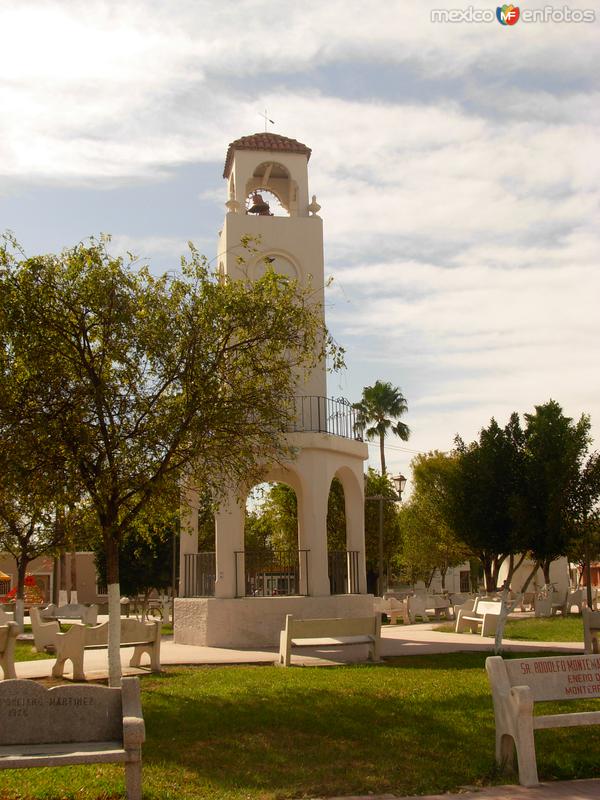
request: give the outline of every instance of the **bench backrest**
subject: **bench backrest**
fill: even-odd
[[[59,607],[54,604],[50,604],[44,608],[39,609],[41,619],[53,619],[57,618],[70,619],[79,619],[90,624],[95,624],[97,619],[98,606],[94,604],[87,606],[83,604],[70,603]]]
[[[504,692],[515,686],[530,686],[533,701],[543,701],[600,697],[600,655],[564,656],[504,660],[501,656],[488,657],[486,661],[486,667],[492,688]]]
[[[481,615],[486,614],[492,614],[499,615],[501,610],[502,603],[498,601],[482,599],[477,599],[474,608],[474,613]]]
[[[377,616],[362,618],[316,619],[297,619],[290,615],[286,615],[286,629],[290,638],[335,638],[343,636],[377,636],[380,629],[380,621]]]
[[[10,638],[12,637],[16,638],[18,631],[18,627],[15,622],[12,622],[0,625],[0,654],[5,652]]]
[[[135,619],[121,618],[121,644],[154,641],[160,634],[160,624],[158,621],[148,622],[141,622]],[[85,646],[89,646],[104,645],[108,643],[108,633],[109,621],[85,629]]]
[[[42,744],[68,742],[87,742],[122,741],[123,735],[122,695],[120,688],[83,685],[57,686],[47,689],[32,680],[7,680],[0,683],[0,745],[25,744]]]
[[[5,612],[3,608],[0,607],[0,625],[6,625],[10,621],[14,621],[14,613],[10,612]]]

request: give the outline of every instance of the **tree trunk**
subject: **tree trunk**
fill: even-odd
[[[495,587],[495,582],[493,577],[492,566],[492,561],[488,558],[484,558],[486,559],[482,559],[482,563],[484,571],[484,575],[486,595],[494,591]]]
[[[70,554],[70,593],[69,602],[78,603],[77,580],[77,573],[76,552],[74,548]]]
[[[380,450],[381,468],[381,472],[382,476],[386,475],[386,467],[385,456],[384,443],[385,435],[380,433]]]
[[[522,587],[521,590],[524,594],[526,592],[530,582],[534,577],[540,566],[540,562],[536,561],[532,570]]]
[[[443,592],[446,588],[445,582],[448,566],[446,563],[444,566],[440,567],[441,582],[441,586]]]
[[[121,612],[120,601],[118,541],[112,531],[104,531],[103,535],[106,552],[107,574],[108,607],[109,615],[108,648],[109,686],[117,687],[121,686],[121,679],[122,675],[120,657],[120,616]]]
[[[15,621],[19,628],[19,632],[23,634],[24,626],[24,610],[25,584],[26,568],[29,560],[24,558],[19,558],[17,561],[17,589],[15,607]]]
[[[542,563],[542,567],[544,578],[545,583],[547,586],[551,584],[550,577],[550,566],[552,559],[545,559]]]

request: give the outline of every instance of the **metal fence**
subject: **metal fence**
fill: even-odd
[[[215,552],[201,552],[201,553],[184,554],[184,576],[183,597],[209,597],[214,596],[215,592],[216,566],[216,556]]]
[[[361,441],[363,437],[363,430],[357,426],[357,412],[346,399],[335,399],[317,396],[297,396],[295,400],[295,421],[292,426],[292,432],[320,432]]]
[[[330,551],[328,554],[328,568],[331,594],[359,594],[359,551]]]
[[[282,551],[256,550],[235,551],[236,582],[239,597],[240,577],[243,573],[244,579],[243,583],[245,596],[308,595],[308,550],[290,550]]]

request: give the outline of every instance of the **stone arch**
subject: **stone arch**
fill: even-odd
[[[288,531],[288,541],[274,540],[256,541],[256,537],[249,538],[247,529],[250,516],[246,515],[243,543],[243,553],[236,554],[238,573],[241,567],[244,573],[243,586],[245,596],[255,596],[300,595],[307,594],[306,555],[303,562],[299,539],[299,522],[300,506],[303,497],[301,480],[295,470],[282,467],[274,467],[267,471],[260,482],[272,486],[282,485],[287,487],[294,493],[296,510],[295,533]],[[261,528],[257,520],[257,529]],[[253,489],[249,487],[248,494]]]
[[[336,470],[334,475],[340,482],[344,491],[345,514],[346,520],[346,548],[348,555],[348,591],[352,593],[365,592],[366,584],[366,576],[364,572],[365,539],[364,534],[364,486],[354,470],[347,466],[342,466]]]
[[[281,163],[269,160],[260,162],[254,169],[251,176],[246,182],[245,193],[245,201],[249,198],[253,192],[262,191],[269,192],[274,195],[285,212],[290,215],[293,207],[297,206],[297,189],[288,168]]]

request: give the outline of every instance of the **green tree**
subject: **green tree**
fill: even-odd
[[[525,557],[522,534],[516,516],[516,510],[523,483],[523,434],[518,415],[513,412],[507,425],[502,429],[494,419],[480,432],[479,439],[467,445],[457,436],[455,454],[456,468],[447,475],[445,507],[449,524],[456,535],[481,562],[483,568],[486,590],[491,593],[496,590],[500,568],[505,559],[510,558],[509,578],[519,564],[514,561],[515,554],[521,552],[520,561]]]
[[[68,479],[60,453],[55,458],[18,426],[12,424],[0,416],[0,550],[9,553],[15,559],[17,570],[17,581],[15,602],[16,620],[22,629],[24,612],[24,599],[26,570],[29,562],[42,555],[52,553],[70,537],[72,514],[67,514],[63,505],[67,497],[66,486]],[[19,402],[18,394],[8,375],[6,380],[6,360],[0,355],[2,362],[2,376],[0,380],[0,403]]]
[[[546,583],[550,583],[550,565],[553,560],[567,554],[573,543],[581,537],[582,529],[597,504],[600,493],[600,462],[596,453],[591,454],[590,417],[583,414],[577,422],[566,416],[558,403],[551,400],[536,407],[534,413],[525,415],[526,423],[524,445],[524,474],[518,509],[518,517],[524,541],[535,562],[534,573],[538,566],[542,569]]]
[[[368,439],[379,438],[381,469],[381,474],[386,475],[385,450],[384,446],[386,434],[390,431],[404,441],[408,441],[410,433],[408,426],[399,419],[408,409],[407,402],[400,389],[389,382],[383,382],[378,380],[375,384],[364,388],[361,400],[353,405],[357,412],[357,427],[365,430]]]
[[[328,500],[327,523],[327,544],[329,552],[336,551],[343,551],[347,550],[346,527],[345,498],[343,486],[339,479],[333,478],[331,485]]]
[[[111,685],[120,681],[119,629],[119,545],[142,511],[179,475],[196,485],[206,485],[217,498],[224,485],[259,473],[259,463],[291,456],[283,440],[272,432],[284,430],[292,423],[295,377],[327,356],[339,357],[324,328],[310,287],[303,288],[270,270],[257,282],[231,281],[214,275],[192,245],[189,257],[181,260],[181,273],[153,277],[147,268],[111,256],[104,238],[80,244],[59,254],[26,258],[11,240],[0,248],[0,335],[4,384],[14,382],[22,402],[10,403],[10,394],[0,388],[0,414],[14,430],[25,430],[29,442],[37,438],[42,448],[62,453],[95,510],[106,554],[109,601],[109,669]]]
[[[367,572],[373,574],[379,572],[380,518],[380,507],[383,515],[382,526],[383,560],[388,566],[395,561],[401,547],[401,531],[399,514],[396,502],[397,496],[394,489],[387,475],[381,475],[373,469],[369,469],[366,476],[365,489],[365,548]],[[368,498],[377,498],[381,496],[383,500]]]
[[[410,500],[400,509],[400,526],[402,534],[402,546],[399,561],[412,582],[423,580],[428,587],[436,572],[440,572],[443,588],[448,568],[458,565],[469,558],[470,550],[459,539],[449,522],[447,489],[449,481],[456,466],[456,458],[436,451],[415,457],[412,462],[413,489]]]
[[[166,510],[158,512],[146,509],[119,544],[120,588],[123,593],[131,597],[142,595],[144,614],[150,593],[154,590],[163,591],[171,588],[172,578],[173,539],[178,527],[178,512]],[[106,555],[101,539],[97,539],[95,550],[95,559],[99,577],[104,584],[107,580],[107,568]]]

